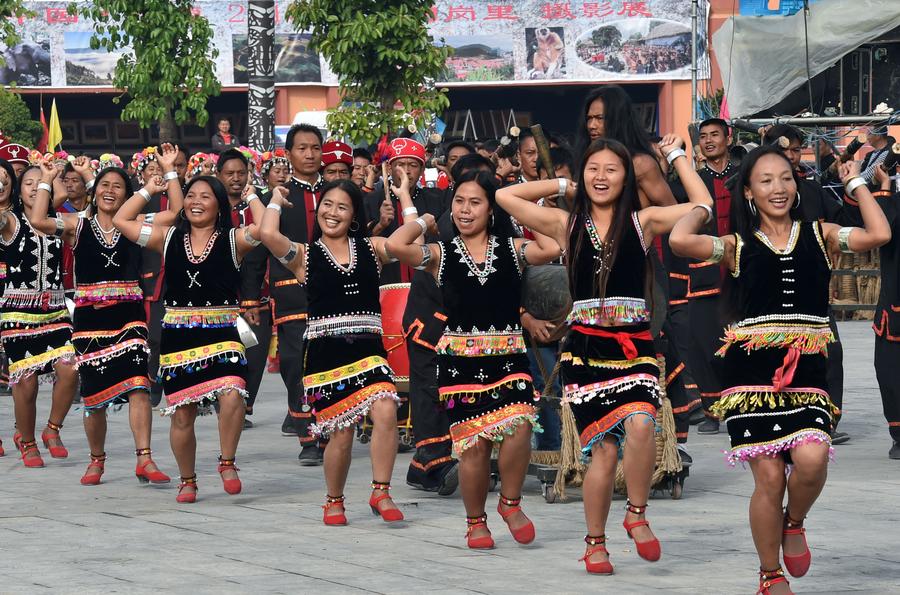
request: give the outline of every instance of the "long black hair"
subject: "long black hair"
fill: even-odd
[[[634,174],[631,154],[623,144],[609,138],[598,138],[590,144],[581,158],[581,168],[578,179],[583,179],[585,166],[591,156],[603,150],[610,150],[622,161],[626,173],[625,182],[622,192],[614,204],[612,222],[605,238],[601,238],[609,250],[605,260],[609,265],[598,271],[599,261],[595,266],[593,277],[596,281],[594,295],[600,299],[604,298],[609,272],[616,258],[623,233],[632,223],[631,218],[633,213],[640,210],[640,203]],[[586,190],[587,183],[580,183],[577,188],[573,208],[569,217],[570,239],[568,249],[567,268],[570,288],[574,291],[576,284],[576,263],[577,257],[590,241],[584,221],[591,216],[591,201]]]
[[[631,154],[644,153],[655,158],[655,154],[653,150],[648,132],[641,126],[637,118],[632,100],[626,91],[618,85],[611,84],[599,86],[586,95],[580,117],[575,128],[577,132],[577,146],[581,152],[585,152],[591,142],[587,129],[586,120],[591,104],[599,98],[604,104],[604,137],[617,141],[625,146]]]
[[[454,189],[458,190],[463,183],[474,182],[485,192],[492,214],[488,222],[487,233],[498,238],[504,238],[515,237],[514,228],[510,216],[496,203],[496,192],[497,188],[495,176],[482,169],[471,169],[463,172],[459,175],[459,179],[454,180]],[[451,225],[454,237],[459,235],[459,231],[451,216]]]
[[[367,223],[362,192],[356,184],[347,179],[337,179],[324,185],[321,190],[320,197],[316,209],[316,213],[311,241],[315,242],[322,237],[322,232],[318,222],[318,211],[326,195],[330,192],[337,189],[344,191],[350,197],[353,213],[348,236],[362,241],[368,234]]]
[[[227,232],[233,228],[231,216],[232,207],[228,199],[227,191],[224,186],[216,177],[210,176],[199,176],[191,179],[184,188],[185,199],[195,183],[205,182],[210,186],[216,198],[218,205],[218,213],[215,225],[216,229],[221,232]],[[179,229],[187,233],[191,232],[191,226],[184,213],[184,208],[181,209],[175,225]]]
[[[120,176],[124,182],[125,200],[131,197],[134,193],[133,186],[131,182],[131,178],[125,170],[121,168],[113,166],[109,166],[99,171],[95,178],[94,183],[88,194],[92,205],[92,209],[96,210],[96,202],[95,198],[97,190],[102,179],[108,175],[112,174],[116,174]]]
[[[11,191],[8,199],[11,207],[13,206],[18,198],[18,179],[12,166],[9,162],[3,159],[0,159],[0,168],[4,169],[7,173],[10,181]]]
[[[26,174],[32,171],[37,171],[40,178],[41,174],[41,170],[40,166],[32,164],[25,168],[22,172],[17,181],[15,194],[10,197],[12,211],[19,214],[24,214],[24,205],[21,194],[22,190],[21,184]],[[54,215],[53,202],[53,186],[51,183],[50,195],[50,199],[48,207],[48,212]]]

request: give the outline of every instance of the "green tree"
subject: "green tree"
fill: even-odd
[[[7,140],[33,148],[42,135],[42,127],[39,121],[32,120],[29,108],[18,94],[8,91],[0,85],[0,131]]]
[[[175,125],[193,121],[204,127],[209,117],[206,107],[208,97],[219,94],[221,87],[215,75],[215,62],[218,52],[212,44],[213,31],[206,18],[192,11],[192,0],[93,0],[89,3],[72,3],[68,9],[92,20],[95,25],[90,47],[123,52],[117,63],[112,83],[127,94],[127,103],[121,114],[122,121],[136,121],[143,129],[158,121],[161,139],[177,139]]]
[[[606,27],[602,27],[591,33],[592,41],[597,45],[603,47],[608,47],[617,48],[621,46],[621,33],[615,26],[608,26]]]
[[[373,2],[369,0],[294,0],[285,14],[298,30],[311,32],[311,47],[325,57],[338,77],[343,104],[329,113],[327,122],[331,131],[358,140],[376,141],[382,135],[413,124],[422,129],[432,114],[441,114],[449,105],[445,90],[436,89],[432,82],[444,73],[446,60],[452,50],[448,47],[435,46],[427,28],[434,4],[433,0],[394,0],[390,2]]]
[[[0,44],[11,47],[17,44],[21,39],[18,29],[18,19],[23,18],[30,18],[36,15],[24,6],[23,0],[4,0],[0,6]],[[0,66],[5,65],[5,58],[0,54]]]

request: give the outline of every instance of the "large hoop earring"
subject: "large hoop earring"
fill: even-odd
[[[752,199],[748,199],[749,211],[750,209],[752,215],[755,216],[758,214],[755,204]]]
[[[799,207],[801,200],[801,196],[799,191],[798,189],[796,196],[796,200],[792,208],[799,208]]]
[[[355,232],[359,230],[359,223],[356,219],[352,220],[350,225],[349,227],[350,231]]]
[[[491,213],[491,217],[490,224],[491,227],[494,227],[495,223],[495,218],[493,213]]]

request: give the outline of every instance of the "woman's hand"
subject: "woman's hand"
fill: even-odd
[[[167,173],[171,171],[175,171],[175,163],[179,150],[178,146],[170,143],[165,143],[160,147],[160,151],[156,154],[160,165],[164,172]]]
[[[94,172],[89,159],[85,156],[78,156],[72,163],[73,169],[86,181],[95,177]]]
[[[858,162],[854,161],[849,161],[839,165],[839,176],[843,184],[846,185],[849,180],[860,175],[860,166]]]
[[[400,185],[395,185],[396,180],[392,180],[391,190],[395,195],[399,196],[402,194],[409,195],[410,189],[410,181],[408,176],[405,170],[399,168],[400,180]]]
[[[39,165],[41,172],[41,182],[49,184],[52,184],[54,180],[60,175],[60,169],[56,167],[55,162],[48,160],[42,160]]]
[[[153,176],[144,184],[143,188],[147,190],[151,195],[159,194],[165,191],[167,187],[167,183],[162,176]]]
[[[659,141],[659,146],[663,156],[667,156],[672,151],[678,149],[683,149],[684,145],[683,139],[677,135],[673,134],[667,134]]]

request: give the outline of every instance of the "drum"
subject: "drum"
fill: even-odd
[[[566,267],[560,264],[546,264],[548,265],[528,266],[524,271],[522,287],[522,305],[525,310],[537,319],[551,321],[557,323],[563,322],[570,312],[572,307],[572,301],[569,291],[568,279]]]
[[[394,373],[394,380],[399,393],[408,393],[409,387],[409,372],[410,368],[402,322],[410,287],[409,283],[386,284],[380,287],[380,301],[382,313],[383,342],[388,358],[389,364]]]

